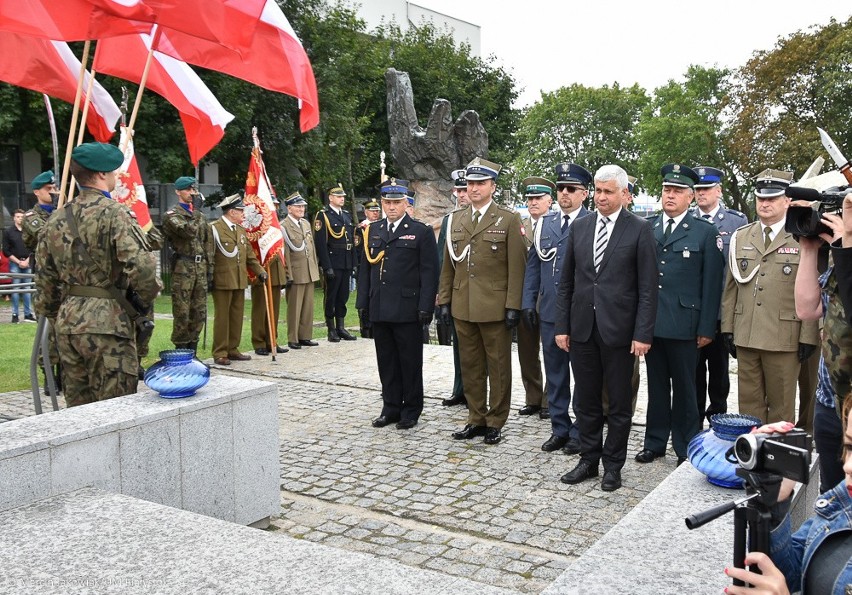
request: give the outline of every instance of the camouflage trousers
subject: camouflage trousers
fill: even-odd
[[[62,380],[67,408],[129,394],[136,393],[138,380],[137,374],[138,364],[135,344],[133,340],[105,334],[57,334],[57,341],[62,369]]]
[[[197,342],[207,316],[207,287],[206,264],[178,260],[173,270],[171,287],[173,320],[174,324],[171,339],[174,344],[184,346],[192,342]]]

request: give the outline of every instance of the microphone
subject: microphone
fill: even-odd
[[[785,190],[785,195],[793,200],[816,201],[820,201],[822,197],[821,193],[815,189],[805,187],[789,186]]]

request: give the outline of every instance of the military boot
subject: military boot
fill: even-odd
[[[193,356],[197,358],[197,351],[198,341],[196,340],[192,341],[187,344],[187,348],[192,350],[193,352]]]
[[[334,318],[326,318],[326,322],[328,330],[328,341],[335,343],[340,342],[340,337],[334,323]]]
[[[344,318],[337,318],[336,331],[340,339],[348,341],[353,341],[357,339],[347,331],[344,326]]]

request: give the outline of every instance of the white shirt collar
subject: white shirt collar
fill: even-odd
[[[770,235],[771,240],[774,240],[784,227],[785,223],[785,219],[783,217],[781,220],[769,226],[771,230]],[[763,229],[767,226],[761,223],[761,233],[763,233]]]
[[[672,228],[673,229],[677,228],[685,217],[688,211],[688,209],[679,215],[672,218],[667,215],[668,214],[663,213],[663,220],[664,230],[668,225],[669,219],[673,219],[674,221]]]
[[[703,218],[705,215],[709,215],[711,221],[714,220],[721,207],[721,203],[717,203],[716,207],[708,213],[706,213],[699,208],[697,210],[698,216]]]
[[[607,216],[610,222],[608,225],[614,224],[621,212],[623,208],[619,207],[615,212]],[[604,216],[599,212],[597,212],[597,219],[598,225]]]
[[[485,205],[482,208],[478,209],[471,207],[475,212],[479,212],[480,214],[480,219],[483,217],[491,205],[493,201],[493,199],[492,199]]]
[[[234,231],[236,224],[232,222],[224,215],[221,218],[225,223],[230,231]]]

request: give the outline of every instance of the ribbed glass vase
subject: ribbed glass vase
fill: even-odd
[[[200,388],[208,383],[210,375],[210,367],[194,357],[194,351],[190,349],[173,349],[159,352],[160,360],[153,364],[146,372],[144,378],[145,384],[164,398],[179,398],[192,396]]]
[[[708,482],[722,487],[739,489],[743,487],[743,480],[735,474],[738,465],[727,460],[726,453],[733,446],[736,439],[739,435],[749,432],[753,427],[762,425],[762,421],[754,416],[727,413],[713,415],[710,422],[711,428],[703,431],[696,435],[690,442],[687,449],[687,454],[690,462],[694,467],[707,476]]]

